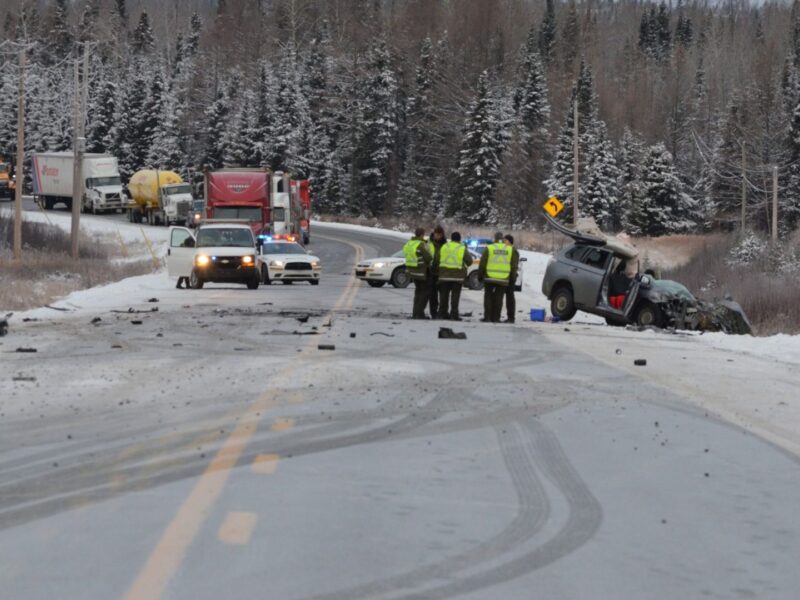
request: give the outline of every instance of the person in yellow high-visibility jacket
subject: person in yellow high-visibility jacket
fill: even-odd
[[[451,241],[444,244],[439,251],[439,267],[438,280],[439,302],[439,319],[461,320],[459,314],[459,304],[462,286],[467,274],[467,270],[473,261],[473,257],[461,240],[461,234],[455,231],[451,235]]]
[[[512,249],[511,264],[511,270],[509,278],[509,283],[505,290],[505,300],[507,317],[505,322],[514,324],[516,311],[515,292],[516,282],[519,270],[520,254],[514,246],[514,237],[508,233],[504,237],[504,243]]]
[[[403,247],[406,268],[415,286],[413,305],[412,318],[417,319],[426,319],[425,310],[429,297],[429,278],[432,259],[424,235],[426,231],[422,228],[417,228],[413,237]]]
[[[494,243],[487,245],[482,255],[479,268],[480,277],[484,282],[484,322],[500,322],[502,309],[506,288],[509,284],[512,267],[512,260],[513,248],[505,244],[503,232],[497,232],[494,236]]]

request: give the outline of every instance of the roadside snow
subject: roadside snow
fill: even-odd
[[[717,349],[736,353],[753,355],[766,358],[771,358],[781,362],[800,365],[800,335],[779,334],[767,337],[737,336],[720,333],[714,333],[697,336],[701,341]]]
[[[409,240],[413,234],[410,232],[404,232],[374,227],[364,226],[352,224],[341,223],[322,221],[312,221],[311,226],[318,225],[328,228],[335,229],[373,234],[379,233],[387,237],[393,237],[404,240]]]

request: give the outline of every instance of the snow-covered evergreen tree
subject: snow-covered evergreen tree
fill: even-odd
[[[223,166],[226,153],[225,140],[223,133],[228,125],[229,111],[228,100],[221,86],[217,92],[215,100],[210,104],[205,114],[204,148],[202,164],[210,168],[219,168]]]
[[[538,48],[542,61],[546,64],[550,64],[554,57],[557,28],[556,22],[554,0],[546,0],[545,15],[539,29],[538,38]]]
[[[139,21],[136,28],[133,33],[132,40],[132,46],[135,52],[142,54],[147,54],[153,51],[155,47],[154,35],[150,23],[149,17],[147,11],[142,11]]]
[[[617,184],[620,174],[613,151],[613,147],[607,138],[604,124],[599,120],[589,134],[590,138],[589,145],[588,162],[586,166],[585,184],[581,201],[581,213],[593,217],[599,226],[606,229],[613,226],[614,216],[619,213],[619,195]]]
[[[354,159],[356,204],[368,215],[381,215],[390,205],[390,194],[393,193],[392,168],[397,158],[398,136],[399,126],[398,85],[392,65],[392,60],[385,41],[381,39],[374,44],[369,53],[366,73],[361,87],[363,91],[362,135],[356,147]]]
[[[614,232],[623,229],[630,230],[627,218],[631,209],[643,195],[644,189],[642,179],[642,165],[645,149],[644,143],[638,135],[626,127],[619,145],[620,146],[619,155],[620,175],[618,180],[617,189],[619,200],[616,207],[612,206],[610,227]]]
[[[643,167],[642,181],[643,185],[642,194],[631,207],[627,219],[628,225],[631,233],[640,235],[655,236],[688,231],[692,229],[691,214],[695,207],[691,198],[683,192],[682,184],[675,171],[671,155],[663,144],[656,144],[648,149]]]
[[[496,130],[495,107],[489,88],[488,72],[484,71],[479,78],[475,98],[470,106],[464,129],[464,135],[459,155],[456,192],[452,199],[449,212],[461,221],[469,223],[496,223],[499,217],[495,201],[495,195],[501,164]]]

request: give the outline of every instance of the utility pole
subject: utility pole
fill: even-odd
[[[773,166],[773,186],[772,209],[772,238],[773,242],[776,242],[778,238],[778,166]]]
[[[573,223],[577,226],[579,215],[579,154],[579,120],[578,102],[579,98],[576,92],[574,107],[574,120],[573,145],[574,155],[573,178]]]
[[[17,133],[17,152],[15,170],[15,208],[13,254],[15,260],[20,260],[22,252],[22,200],[24,179],[23,174],[24,152],[24,122],[25,100],[24,94],[25,88],[25,70],[26,54],[23,48],[19,56],[19,87]]]
[[[80,214],[84,187],[82,171],[82,161],[85,148],[85,139],[84,135],[85,123],[85,105],[87,93],[88,71],[88,46],[84,44],[83,71],[83,87],[81,87],[80,72],[80,59],[76,58],[74,66],[74,97],[75,109],[73,130],[74,134],[73,155],[74,159],[71,240],[71,256],[76,261],[79,257]]]
[[[741,145],[742,155],[742,177],[741,200],[741,229],[743,233],[746,226],[747,190],[746,167],[746,154],[744,141]]]

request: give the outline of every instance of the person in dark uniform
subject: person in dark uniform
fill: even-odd
[[[428,280],[429,286],[429,293],[430,315],[432,319],[439,318],[439,312],[438,282],[439,274],[440,251],[443,245],[447,242],[444,230],[441,226],[435,226],[427,246],[432,259]]]
[[[518,274],[520,254],[514,247],[514,237],[510,234],[504,235],[504,242],[512,249],[511,264],[511,271],[508,285],[505,289],[505,301],[507,318],[505,322],[514,324],[516,311],[515,294],[515,287]]]
[[[429,284],[428,279],[432,258],[428,249],[428,245],[424,237],[424,228],[416,228],[414,236],[403,247],[406,268],[415,286],[412,315],[412,319],[425,319],[425,308],[428,302]]]
[[[494,243],[487,245],[481,257],[479,269],[480,276],[484,283],[484,317],[482,321],[496,323],[500,322],[505,289],[508,285],[511,272],[511,257],[513,249],[505,244],[502,232],[497,232],[494,236]]]

